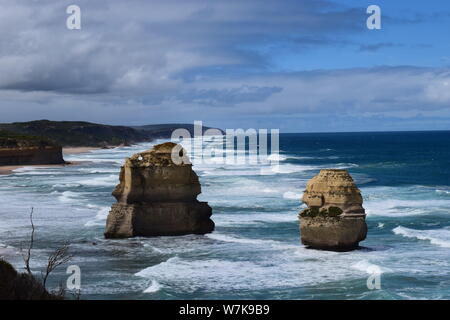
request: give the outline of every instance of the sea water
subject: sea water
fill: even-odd
[[[32,265],[35,274],[43,270],[48,255],[55,249],[68,242],[73,259],[69,262],[81,268],[81,299],[397,299],[450,299],[450,132],[415,132],[402,133],[281,134],[280,139],[280,166],[276,168],[253,164],[227,165],[223,164],[193,165],[203,187],[199,200],[208,201],[212,208],[216,229],[212,234],[114,240],[104,240],[103,233],[109,208],[116,201],[110,194],[117,183],[120,167],[126,157],[149,148],[159,141],[120,148],[100,150],[64,157],[69,161],[82,161],[78,165],[47,168],[26,168],[15,170],[12,175],[0,176],[0,253],[18,268],[24,268],[20,250],[27,247],[30,233],[29,214],[33,206],[36,229]],[[369,231],[359,250],[341,253],[308,249],[301,245],[297,214],[304,207],[300,200],[307,181],[324,168],[340,168],[349,170],[363,194]],[[370,290],[366,284],[374,266],[380,268],[380,289]],[[50,285],[55,287],[68,278],[65,267],[60,267],[52,277]]]

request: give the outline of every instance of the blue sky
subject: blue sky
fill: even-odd
[[[0,109],[3,122],[43,119],[62,120],[85,120],[102,123],[135,125],[139,124],[204,121],[205,124],[225,128],[279,128],[283,132],[418,130],[450,130],[450,2],[443,0],[417,1],[395,0],[386,1],[344,0],[246,0],[165,0],[55,1],[1,0],[0,5]],[[79,5],[82,13],[82,30],[69,30],[65,27],[66,7],[71,4]],[[366,29],[366,8],[374,3],[382,9],[382,30]]]
[[[283,70],[300,70],[366,67],[374,67],[382,65],[407,65],[427,67],[444,67],[450,65],[450,43],[449,39],[450,25],[450,1],[404,1],[400,0],[382,1],[375,1],[338,1],[358,8],[363,11],[371,4],[378,4],[382,10],[382,30],[375,31],[364,28],[343,34],[338,34],[334,37],[330,35],[329,40],[337,42],[306,52],[299,52],[293,48],[280,55],[274,54],[273,60],[277,67]],[[364,26],[365,16],[361,12],[361,20],[360,25]]]

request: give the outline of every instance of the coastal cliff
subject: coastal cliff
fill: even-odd
[[[162,138],[170,138],[174,130],[181,128],[186,129],[193,135],[195,127],[191,124],[161,124],[138,126],[131,127],[127,126],[108,125],[82,121],[62,121],[36,120],[27,122],[0,123],[0,130],[5,130],[21,135],[44,137],[64,147],[98,147],[119,146],[142,142],[147,142]],[[211,127],[202,127],[203,133]]]
[[[205,202],[197,201],[197,195],[202,192],[197,174],[192,169],[192,165],[187,160],[175,165],[171,157],[171,153],[176,144],[169,142],[157,145],[152,149],[142,153],[136,154],[126,160],[120,174],[120,182],[112,193],[118,201],[112,207],[107,219],[105,238],[123,238],[137,236],[150,236],[200,234],[212,232],[214,228],[214,223],[210,218],[212,211],[211,207]],[[186,152],[180,148],[181,153]]]
[[[0,131],[0,166],[23,165],[64,164],[65,163],[62,152],[62,147],[39,137],[20,135],[5,131]]]
[[[353,250],[358,247],[359,242],[365,239],[367,234],[367,226],[365,220],[365,211],[362,206],[363,200],[360,191],[356,186],[351,176],[346,170],[330,169],[320,170],[320,173],[308,182],[302,200],[308,207],[299,214],[301,238],[302,243],[312,248],[341,251]]]

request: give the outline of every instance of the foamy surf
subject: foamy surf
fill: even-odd
[[[283,198],[285,199],[296,200],[300,201],[301,197],[302,199],[303,193],[301,192],[296,192],[288,191],[283,194]]]
[[[11,246],[29,240],[29,209],[34,206],[39,239],[48,243],[61,243],[69,239],[80,267],[90,273],[83,284],[85,297],[120,298],[126,295],[138,299],[155,299],[171,297],[178,299],[197,299],[206,291],[211,298],[229,298],[239,289],[242,299],[255,297],[296,299],[309,298],[313,290],[317,298],[361,298],[371,268],[381,267],[382,272],[392,271],[389,275],[389,286],[398,298],[404,290],[410,298],[432,297],[429,291],[415,290],[416,281],[426,280],[432,288],[445,288],[445,280],[449,278],[448,237],[444,236],[449,230],[447,220],[450,199],[446,191],[450,190],[443,179],[432,181],[413,181],[409,184],[395,184],[389,175],[385,175],[376,164],[384,161],[365,158],[363,154],[338,148],[328,153],[317,154],[317,149],[328,148],[328,145],[312,146],[295,144],[285,141],[279,162],[279,170],[274,170],[268,165],[201,163],[194,166],[202,185],[201,201],[208,201],[212,208],[216,229],[213,234],[172,237],[138,238],[116,241],[105,240],[102,236],[105,220],[111,204],[116,202],[110,193],[118,182],[119,166],[127,156],[150,148],[143,144],[130,148],[100,150],[77,156],[83,163],[79,165],[25,170],[31,174],[3,176],[0,194],[3,202],[0,229],[0,242]],[[361,189],[368,215],[369,235],[361,245],[369,249],[341,253],[307,249],[301,244],[298,226],[298,213],[301,207],[300,201],[306,182],[321,169],[348,166]],[[36,255],[36,266],[45,268],[48,250]],[[237,160],[243,160],[246,153],[241,150],[235,152]],[[392,229],[398,223],[415,229]],[[435,296],[450,297],[448,292],[443,289]],[[130,276],[130,267],[135,272],[139,270],[140,277]],[[380,297],[380,293],[372,291],[368,297]],[[394,186],[382,186],[383,182],[392,182]],[[261,168],[267,172],[261,176]],[[15,238],[9,236],[13,231]]]
[[[101,207],[98,211],[94,219],[90,220],[87,222],[85,224],[86,227],[99,226],[104,226],[110,209],[110,207]]]
[[[419,230],[411,229],[399,226],[392,230],[395,234],[403,236],[409,238],[414,238],[420,240],[428,241],[432,244],[442,247],[446,248],[450,248],[450,230],[446,229],[426,230]]]
[[[86,179],[78,181],[82,185],[95,187],[98,186],[115,186],[118,182],[118,175],[110,175],[106,176],[101,176],[94,178],[90,179]]]
[[[362,260],[352,265],[352,268],[359,271],[364,272],[368,274],[382,274],[388,272],[392,272],[392,270],[370,262],[367,260]]]
[[[152,279],[151,284],[148,288],[143,291],[145,293],[153,293],[157,292],[162,288],[161,284],[156,281],[157,280],[153,280]]]
[[[80,196],[81,195],[75,192],[68,191],[64,191],[59,197],[58,195],[58,200],[61,202],[65,203],[69,203],[73,202],[79,198]]]

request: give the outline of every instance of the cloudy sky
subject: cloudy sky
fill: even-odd
[[[84,120],[101,123],[134,125],[202,120],[205,124],[225,128],[279,128],[284,132],[359,131],[450,129],[450,0],[413,1],[403,0],[99,0],[0,0],[0,122],[25,121],[39,119],[64,120]],[[380,5],[382,12],[382,30],[367,30],[367,7],[372,4]],[[68,30],[66,26],[66,7],[76,3],[81,9],[81,30]]]

